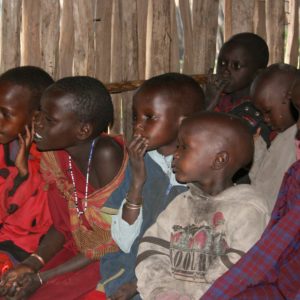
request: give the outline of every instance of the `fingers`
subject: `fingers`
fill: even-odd
[[[148,144],[148,140],[140,135],[135,135],[130,143],[128,147],[129,154],[132,156],[134,156],[143,157],[145,153],[147,150]]]
[[[25,141],[21,133],[19,133],[18,136],[20,148],[24,147],[25,143]]]
[[[26,134],[25,137],[25,143],[26,147],[30,146],[33,140],[33,133],[32,129],[33,131],[32,127],[31,130],[29,128],[27,124],[25,127]]]

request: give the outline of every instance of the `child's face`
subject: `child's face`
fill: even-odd
[[[25,132],[25,125],[31,125],[33,115],[33,111],[29,111],[29,107],[30,99],[32,95],[30,90],[28,88],[8,82],[1,82],[0,85],[0,144],[6,144],[18,138],[18,134]]]
[[[300,141],[300,79],[298,79],[296,83],[295,83],[293,88],[291,92],[291,96],[292,102],[294,106],[297,110],[299,115],[298,117],[297,126],[298,128],[296,137],[298,141],[299,139]]]
[[[142,91],[134,96],[133,101],[133,134],[136,135],[140,134],[140,135],[148,140],[148,146],[147,150],[157,150],[162,153],[161,149],[171,147],[175,148],[180,120],[179,111],[176,107],[176,103],[171,101],[168,95],[161,94],[159,91],[147,89],[149,90]]]
[[[41,114],[36,118],[35,131],[35,141],[39,150],[55,150],[66,149],[76,144],[77,140],[76,134],[79,123],[80,123],[75,113],[71,109],[72,95],[64,93],[64,92],[52,89],[46,92],[43,96],[41,102]]]
[[[282,132],[284,131],[295,123],[295,121],[291,111],[291,105],[287,89],[281,86],[279,82],[270,80],[266,80],[264,85],[257,88],[254,92],[252,96],[252,100],[254,105],[263,115],[265,123],[273,130],[278,132]]]
[[[209,179],[212,172],[212,167],[215,157],[215,152],[207,141],[212,137],[205,132],[206,131],[198,132],[195,134],[191,133],[187,127],[183,126],[179,129],[178,140],[178,144],[177,149],[174,155],[172,166],[173,166],[173,171],[176,176],[176,180],[180,182],[187,183],[191,182],[198,183],[203,186],[205,185],[205,181]]]
[[[247,49],[240,45],[234,44],[225,44],[222,48],[218,57],[217,68],[217,74],[223,78],[228,80],[229,82],[224,89],[224,93],[233,93],[242,90],[246,88],[250,85],[254,78],[258,69],[257,64],[253,60]]]

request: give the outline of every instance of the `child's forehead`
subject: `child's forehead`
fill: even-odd
[[[151,88],[142,91],[136,94],[133,98],[133,102],[134,106],[144,106],[146,103],[148,107],[152,106],[156,106],[159,105],[171,107],[175,107],[178,106],[179,102],[180,102],[176,94],[177,93],[172,93],[168,90],[161,88]]]
[[[275,72],[273,73],[267,74],[261,78],[259,83],[256,87],[255,90],[255,94],[259,95],[260,94],[267,94],[271,97],[275,95],[277,96],[279,93],[282,97],[286,96],[285,92],[286,93],[290,90],[291,86],[291,84],[293,81],[293,74],[283,73],[279,72]]]
[[[15,102],[27,104],[31,100],[33,96],[33,92],[30,88],[25,85],[21,85],[13,82],[7,81],[0,81],[0,95],[1,99],[5,99],[7,104],[11,103],[13,105]]]
[[[255,54],[250,51],[244,44],[236,42],[233,42],[229,43],[225,43],[221,49],[220,52],[219,57],[221,57],[231,55],[241,55],[249,59],[254,59],[255,61],[256,57]]]

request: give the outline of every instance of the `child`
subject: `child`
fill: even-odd
[[[290,165],[296,161],[295,135],[297,130],[295,123],[297,118],[295,109],[291,105],[289,91],[291,84],[296,78],[296,68],[290,65],[280,63],[272,65],[262,72],[254,81],[251,90],[251,97],[254,105],[262,114],[267,125],[275,132],[277,132],[275,139],[271,142],[271,146],[267,149],[265,144],[260,137],[255,140],[255,151],[254,162],[249,174],[250,179],[253,186],[257,191],[261,192],[263,197],[266,201],[270,213],[272,212],[283,177]]]
[[[32,141],[31,123],[40,107],[40,100],[42,93],[54,80],[42,69],[32,66],[15,67],[7,71],[0,76],[0,155],[1,159],[0,164],[0,251],[8,254],[12,261],[4,256],[0,270],[0,275],[13,262],[22,261],[37,249],[42,237],[48,230],[52,222],[48,208],[47,195],[43,188],[44,184],[40,172],[40,155]]]
[[[212,282],[232,266],[260,237],[268,221],[268,213],[263,201],[249,184],[233,185],[232,178],[236,171],[250,162],[253,154],[253,138],[246,123],[238,118],[221,113],[209,112],[203,112],[187,118],[183,121],[179,131],[177,152],[174,154],[173,169],[179,182],[189,183],[189,190],[177,196],[159,216],[155,224],[147,230],[140,242],[136,271],[138,289],[143,299],[147,300],[152,299],[163,300],[167,299],[178,300],[198,299],[208,289]]]
[[[230,299],[241,299],[246,300],[259,299],[263,300],[272,299],[276,300],[285,299],[300,299],[300,264],[299,266],[300,258],[300,196],[299,192],[300,188],[300,162],[299,159],[290,167],[283,180],[276,204],[272,213],[271,220],[268,225],[261,238],[243,258],[239,262],[220,278],[219,278],[205,295],[201,299],[205,300]],[[299,114],[300,110],[300,75],[294,84],[291,94],[292,100]],[[296,137],[299,141],[300,136],[299,128]],[[298,128],[300,127],[300,120],[298,117]]]
[[[49,206],[53,221],[53,225],[45,236],[36,252],[20,264],[13,270],[6,273],[3,277],[1,283],[1,296],[15,295],[17,299],[26,298],[37,290],[29,299],[61,299],[68,300],[79,299],[94,288],[99,280],[99,258],[106,253],[119,250],[111,237],[110,230],[111,215],[115,212],[104,203],[123,178],[127,157],[122,143],[104,133],[113,120],[113,108],[110,95],[102,83],[91,77],[79,76],[64,78],[51,85],[43,95],[41,103],[41,113],[36,122],[35,140],[39,150],[48,152],[43,153],[42,168],[43,175],[48,185]]]
[[[253,106],[250,101],[250,87],[253,80],[258,73],[267,66],[269,57],[268,47],[264,39],[253,33],[244,32],[232,36],[222,47],[219,54],[217,62],[217,72],[216,76],[209,76],[209,81],[207,85],[206,96],[208,100],[208,110],[212,110],[229,113],[230,112],[247,120],[251,127],[254,134],[260,126],[261,135],[268,144],[269,140],[270,131],[264,123],[261,115]]]
[[[101,265],[100,270],[102,279],[99,287],[112,299],[123,297],[122,299],[131,299],[136,293],[136,279],[134,273],[137,251],[140,238],[148,227],[154,223],[158,215],[177,194],[185,190],[185,187],[177,182],[171,168],[172,156],[176,149],[178,129],[182,119],[193,112],[202,110],[204,106],[204,96],[201,88],[192,78],[186,75],[174,73],[168,73],[148,79],[139,89],[133,97],[133,126],[134,136],[128,147],[130,159],[124,182],[112,195],[111,200],[123,201],[119,214],[114,219],[112,225],[112,233],[113,237],[123,251],[116,253],[108,254],[101,258]],[[139,298],[138,294],[135,299]]]

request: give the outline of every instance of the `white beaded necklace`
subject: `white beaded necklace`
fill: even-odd
[[[73,189],[74,201],[78,216],[79,217],[86,211],[88,203],[87,204],[88,192],[89,177],[90,171],[90,167],[94,149],[94,147],[96,139],[95,138],[92,142],[90,150],[87,168],[86,177],[85,187],[84,200],[83,210],[80,210],[78,204],[78,196],[75,183],[74,175],[72,167],[72,159],[70,155],[69,156],[69,169],[72,182],[73,186]]]

